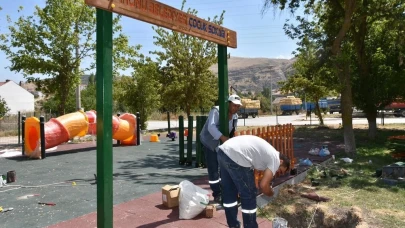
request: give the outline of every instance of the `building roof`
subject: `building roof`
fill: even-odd
[[[0,82],[0,86],[1,86],[7,83],[8,82]]]

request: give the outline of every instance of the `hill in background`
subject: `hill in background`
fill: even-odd
[[[292,65],[295,61],[295,59],[282,59],[260,58],[253,58],[231,57],[228,61],[228,74],[229,86],[235,87],[239,92],[246,93],[250,91],[255,93],[263,91],[263,87],[270,87],[271,83],[273,85],[273,89],[277,89],[279,87],[278,82],[286,80],[292,72]],[[209,68],[216,75],[218,71],[218,65],[216,64]]]
[[[263,87],[270,88],[271,83],[273,86],[273,90],[279,88],[278,82],[286,80],[292,72],[292,65],[295,61],[295,59],[282,59],[260,58],[231,57],[228,61],[228,74],[229,86],[232,86],[242,93],[246,93],[250,92],[254,93],[258,93],[262,91]],[[36,87],[34,83],[22,83],[22,87],[33,93]],[[84,86],[88,84],[89,75],[83,75],[81,78],[81,85]],[[210,69],[216,76],[218,72],[218,65],[216,64],[210,67]]]

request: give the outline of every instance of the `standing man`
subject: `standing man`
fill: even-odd
[[[200,134],[200,138],[205,156],[206,160],[210,187],[213,192],[212,194],[216,203],[221,203],[222,199],[221,196],[221,192],[219,170],[216,148],[222,143],[228,140],[228,137],[224,136],[219,130],[220,123],[219,122],[219,106],[214,106],[211,110],[209,114],[208,118]],[[238,118],[237,112],[241,105],[241,98],[237,95],[231,95],[228,99],[228,109],[229,129],[229,133],[230,139],[235,134]]]
[[[290,168],[290,162],[288,158],[280,153],[266,141],[259,137],[251,135],[241,135],[228,140],[218,148],[218,161],[220,166],[223,195],[223,206],[225,210],[228,226],[234,228],[240,228],[240,223],[237,219],[238,208],[237,203],[238,193],[241,200],[241,208],[244,228],[257,228],[258,226],[256,219],[256,204],[257,190],[254,177],[254,169],[264,171],[264,175],[258,186],[263,194],[271,197],[274,193],[272,188],[271,183],[277,171],[283,174]]]

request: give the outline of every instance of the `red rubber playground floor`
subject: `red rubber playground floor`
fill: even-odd
[[[180,220],[178,207],[171,209],[169,209],[162,204],[162,197],[161,192],[156,192],[137,199],[116,205],[114,207],[113,226],[119,228],[128,228],[132,227],[143,228],[153,228],[157,227],[166,228],[190,228],[194,227],[203,228],[218,228],[227,227],[226,219],[224,210],[218,210],[213,218],[206,218],[204,211],[198,216],[190,220]],[[87,228],[92,228],[97,227],[97,213],[93,212],[74,219],[50,226],[47,228],[70,228],[74,227]],[[207,177],[193,182],[196,185],[208,190],[209,188]],[[263,218],[258,218],[259,227],[268,228],[272,227],[272,223],[268,220]],[[239,220],[242,221],[242,216],[239,209]]]
[[[0,170],[16,170],[18,178],[15,184],[30,186],[37,185],[50,187],[36,188],[22,188],[2,193],[0,206],[13,207],[13,211],[0,214],[0,227],[41,227],[58,228],[69,227],[92,228],[97,227],[97,207],[96,186],[93,175],[96,170],[96,153],[95,142],[59,145],[56,150],[47,152],[47,158],[42,160],[34,160],[21,157],[0,159]],[[167,184],[177,184],[184,180],[190,180],[195,184],[211,192],[208,185],[206,169],[182,166],[178,165],[178,141],[174,142],[164,137],[160,137],[160,143],[148,143],[148,137],[145,137],[142,146],[114,147],[113,175],[114,191],[113,223],[114,227],[130,228],[135,227],[145,228],[164,227],[191,228],[196,227],[219,228],[227,226],[224,210],[218,210],[213,218],[206,218],[205,212],[190,220],[180,220],[178,207],[169,209],[162,205],[162,199],[161,188]],[[308,152],[314,143],[297,140],[294,144],[294,153],[296,158],[309,158],[315,163],[319,163],[329,158],[309,155]],[[298,179],[297,175],[291,175],[277,178],[274,184],[276,189],[286,182]],[[79,181],[76,187],[52,187],[49,183],[65,183],[73,180]],[[265,218],[258,218],[259,228],[272,227],[272,222]],[[20,196],[37,192],[40,196],[23,200],[17,200]],[[37,200],[55,202],[57,206],[38,206]],[[258,206],[267,204],[272,199],[264,199],[259,194],[258,199]],[[337,149],[335,144],[332,143],[328,146],[332,154]],[[298,167],[298,175],[303,176],[305,167]],[[242,221],[241,212],[238,219]]]
[[[217,210],[214,218],[206,218],[204,211],[198,216],[189,220],[183,220],[179,219],[179,211],[178,207],[169,209],[162,204],[162,195],[160,191],[113,206],[113,223],[114,227],[121,228],[137,227],[138,228],[150,228],[159,227],[163,228],[167,227],[176,228],[190,228],[194,227],[203,228],[216,228],[227,227],[226,219],[224,210]],[[69,228],[73,227],[88,228],[92,228],[97,227],[97,212],[93,212],[73,219],[49,226],[48,228]],[[321,163],[330,157],[322,157],[309,155],[308,152],[312,145],[309,143],[301,143],[295,146],[294,153],[297,158],[305,158],[310,157],[314,163]],[[192,182],[197,185],[210,192],[207,176]],[[269,219],[257,217],[257,220],[260,228],[272,228],[272,223]],[[287,176],[276,179],[275,186],[281,185],[288,180],[294,178],[294,176]],[[238,219],[242,222],[242,215],[239,209]],[[335,147],[332,143],[329,147],[333,152]],[[299,169],[298,174],[306,169]],[[144,140],[148,140],[145,136]]]

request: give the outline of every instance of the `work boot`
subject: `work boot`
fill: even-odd
[[[240,228],[241,226],[239,220],[237,226],[231,227],[229,228]]]
[[[218,204],[222,205],[222,195],[217,195],[219,196],[214,197],[214,202]]]

